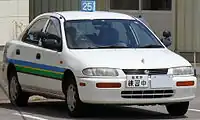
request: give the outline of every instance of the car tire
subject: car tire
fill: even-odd
[[[28,105],[29,96],[28,93],[23,92],[19,83],[18,78],[16,71],[12,70],[9,74],[9,96],[10,102],[14,105],[19,107],[23,107]]]
[[[171,116],[183,116],[187,113],[189,106],[189,102],[180,102],[182,103],[178,103],[167,105],[166,106],[167,110]]]
[[[65,103],[66,101],[68,115],[71,117],[83,117],[85,112],[88,111],[84,108],[86,108],[86,104],[85,104],[80,100],[77,87],[76,81],[74,77],[72,76],[70,77],[68,77],[67,80],[64,80],[62,85],[63,87],[63,92],[65,95]]]

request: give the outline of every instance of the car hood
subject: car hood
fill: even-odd
[[[130,69],[150,69],[163,68],[167,68],[183,66],[191,66],[191,65],[187,60],[171,51],[167,49],[111,49],[91,49],[87,50],[71,50],[72,54],[83,63],[88,67],[107,67],[111,68]]]

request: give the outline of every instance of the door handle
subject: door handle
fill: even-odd
[[[39,53],[36,54],[36,59],[40,59],[41,58],[41,54]]]
[[[20,55],[20,50],[18,48],[16,51],[16,55]]]

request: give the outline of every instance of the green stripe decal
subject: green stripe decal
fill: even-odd
[[[16,70],[19,72],[30,74],[32,74],[40,76],[52,78],[57,79],[62,79],[64,74],[60,72],[56,72],[47,70],[40,69],[28,67],[19,65],[16,65]]]

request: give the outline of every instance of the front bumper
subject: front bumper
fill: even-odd
[[[164,88],[154,89],[150,88],[142,89],[126,88],[126,78],[114,79],[110,79],[90,78],[77,78],[77,82],[79,94],[81,101],[85,103],[100,104],[126,104],[137,105],[156,104],[163,104],[179,102],[191,101],[195,98],[195,94],[197,85],[197,81],[196,77],[190,76],[186,77],[174,77],[173,80],[173,87],[171,88]],[[137,98],[123,98],[122,95],[122,91],[145,91],[143,90],[150,91],[148,90],[153,91],[162,90],[166,91],[167,90],[173,90],[174,92],[172,96],[168,97],[161,97],[157,98],[156,99],[155,94],[151,94],[150,98],[143,97]],[[107,82],[111,83],[113,82],[117,82],[121,83],[121,87],[119,88],[97,88],[95,84],[101,82]],[[193,81],[196,83],[192,86],[188,86],[180,87],[176,86],[176,82],[179,81]],[[85,86],[80,86],[79,84],[81,83],[85,83]]]

